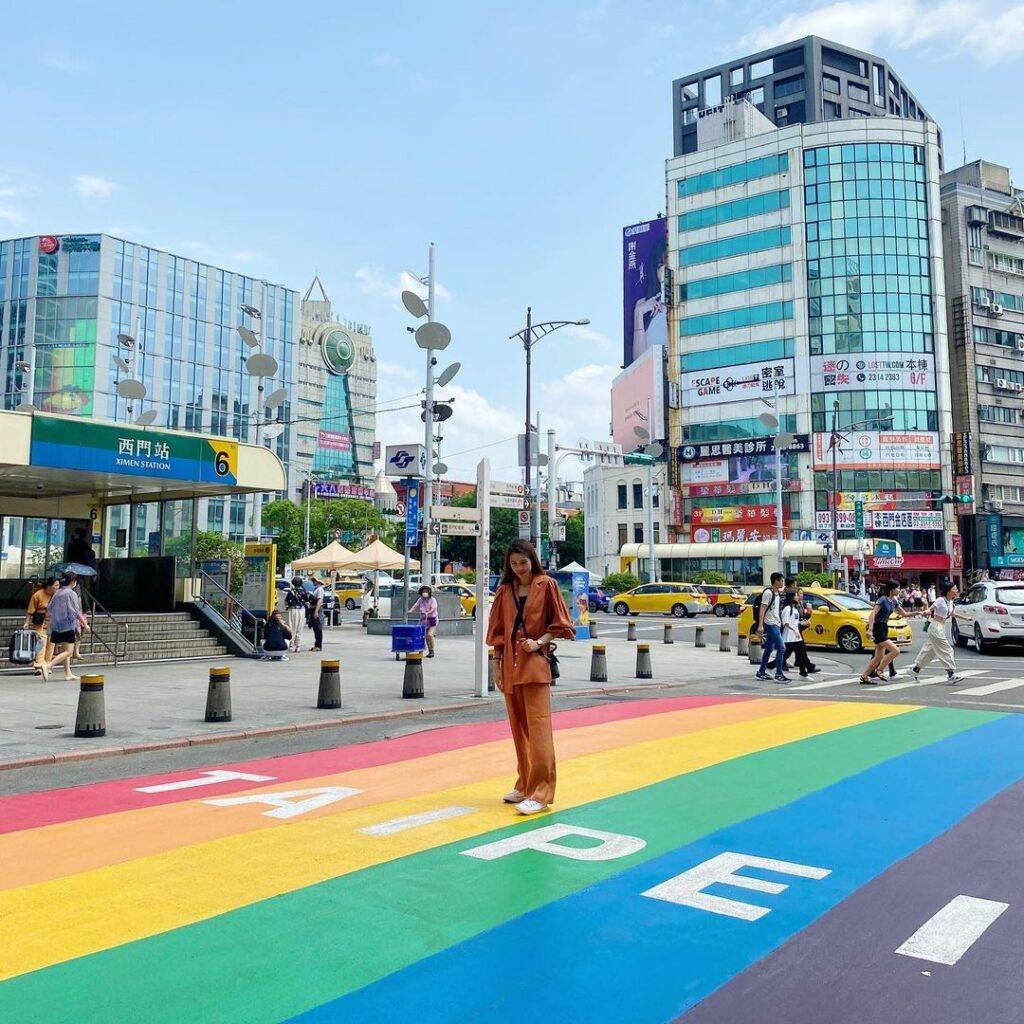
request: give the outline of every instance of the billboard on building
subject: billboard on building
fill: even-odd
[[[888,353],[810,356],[811,388],[813,392],[837,392],[878,389],[923,390],[936,391],[934,355],[918,353],[908,354]]]
[[[613,380],[611,388],[611,420],[613,441],[627,453],[634,450],[642,443],[634,431],[637,426],[646,429],[654,440],[663,440],[666,436],[664,413],[664,348],[659,344],[643,353]]]
[[[667,315],[664,292],[667,273],[666,261],[667,249],[667,218],[661,217],[623,228],[624,367],[628,367],[640,356],[654,346],[667,346]]]
[[[684,372],[681,377],[682,402],[683,408],[713,405],[772,396],[789,396],[795,394],[794,360],[790,358],[780,358],[765,362],[747,363],[719,369]]]
[[[938,469],[940,465],[939,436],[934,432],[898,432],[894,431],[866,432],[855,431],[844,434],[840,437],[836,454],[836,469],[854,469]],[[813,453],[815,469],[831,469],[833,455],[830,445],[831,433],[823,432],[814,434]]]

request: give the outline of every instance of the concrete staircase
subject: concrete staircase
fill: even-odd
[[[98,615],[95,619],[96,642],[91,645],[87,634],[82,643],[82,660],[75,665],[111,665],[114,660],[110,652],[98,639],[103,639],[121,657],[125,649],[125,625],[127,625],[127,658],[122,658],[119,664],[164,661],[218,659],[229,655],[222,643],[186,612],[116,614],[117,628],[107,617]],[[14,630],[23,626],[24,616],[0,611],[0,671],[24,669],[8,661],[8,641]]]

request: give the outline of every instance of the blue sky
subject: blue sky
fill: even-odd
[[[367,4],[309,2],[291,7],[255,0],[243,6],[181,0],[174,4],[78,4],[18,5],[7,12],[0,49],[6,145],[0,177],[0,236],[104,230],[304,290],[318,271],[339,315],[372,324],[385,400],[413,393],[422,381],[422,361],[404,327],[409,321],[397,300],[402,270],[425,270],[427,242],[436,241],[442,296],[439,313],[455,337],[444,357],[463,361],[454,394],[456,413],[445,432],[446,461],[465,479],[482,453],[490,454],[497,477],[514,477],[514,446],[499,442],[520,430],[523,387],[522,353],[506,337],[521,326],[528,302],[542,319],[590,317],[591,328],[551,336],[534,351],[541,416],[567,441],[606,438],[609,383],[621,359],[620,233],[623,225],[658,214],[664,203],[663,162],[671,150],[671,79],[761,47],[813,32],[886,54],[945,130],[947,167],[960,163],[964,122],[967,154],[1009,164],[1024,181],[1024,145],[1017,99],[1024,90],[1024,4],[974,0],[926,5],[915,0],[869,0],[817,5],[758,2],[658,3],[654,2]],[[417,413],[383,416],[379,429],[384,441],[407,442],[417,433]]]

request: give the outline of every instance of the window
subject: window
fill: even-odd
[[[682,103],[688,103],[698,100],[698,83],[694,81],[680,85],[680,99]]]
[[[684,336],[688,336],[747,327],[792,319],[793,315],[793,301],[781,301],[725,310],[684,318],[680,322],[680,333]]]
[[[769,433],[757,417],[746,419],[737,419],[684,425],[682,440],[687,443],[698,443],[724,441],[765,435]],[[783,431],[797,432],[797,417],[792,414],[784,414],[781,418]],[[713,503],[728,503],[725,498],[715,497]],[[743,499],[753,499],[755,495],[744,495]],[[748,503],[740,500],[739,504]],[[748,502],[756,504],[756,500]]]
[[[879,65],[873,65],[873,72],[874,102],[876,106],[885,107],[885,75],[883,67]]]
[[[720,75],[714,75],[704,80],[704,105],[707,107],[712,107],[720,105],[722,101],[722,81]]]
[[[872,115],[870,111],[864,110],[851,106],[850,105],[849,110],[850,116],[857,117],[871,117]]]
[[[998,406],[994,406],[978,405],[978,412],[979,420],[985,422],[990,422],[1016,425],[1021,422],[1021,416],[1019,411],[1015,409]]]
[[[730,86],[738,86],[743,84],[744,78],[744,71],[743,67],[730,69],[729,76]]]
[[[938,431],[937,399],[934,391],[892,390],[868,390],[825,395],[817,393],[811,395],[812,431],[829,431],[834,402],[839,402],[838,425],[842,430],[856,423],[865,422],[864,430],[925,431]]]
[[[866,103],[870,102],[869,91],[867,87],[861,84],[852,81],[847,83],[847,93],[849,98],[859,102]]]
[[[655,544],[660,543],[661,538],[660,535],[660,523],[656,521],[653,525],[653,537]]]
[[[983,461],[988,462],[1004,464],[1020,465],[1024,464],[1024,448],[990,444],[982,446],[982,455]]]
[[[681,358],[681,370],[686,371],[709,369],[749,362],[766,362],[774,359],[794,356],[794,340],[786,338],[741,345],[733,345],[683,354]]]
[[[753,105],[760,108],[764,106],[765,95],[763,87],[758,87],[751,90],[745,94],[744,98]]]
[[[689,231],[774,212],[788,208],[790,204],[790,189],[783,189],[761,193],[724,203],[702,207],[679,215],[678,220],[678,229],[682,232]]]
[[[824,114],[826,119],[841,119],[842,115],[841,104],[826,100],[823,103]]]
[[[822,64],[859,77],[867,77],[867,67],[866,62],[852,54],[842,52],[829,47],[823,46],[821,52]]]
[[[972,328],[972,335],[974,342],[1021,350],[1024,345],[1024,334],[982,326],[975,324]]]
[[[787,226],[738,235],[681,249],[679,253],[680,267],[690,266],[753,252],[789,245],[791,241],[791,229]]]
[[[680,285],[680,301],[685,301],[787,282],[792,281],[792,265],[788,263],[774,265],[694,280]]]
[[[823,91],[828,94],[836,95],[840,95],[840,80],[833,76],[825,74],[822,78]]]
[[[979,224],[968,223],[967,229],[968,243],[968,260],[972,265],[983,266],[983,251],[982,230]]]
[[[1019,275],[1024,275],[1024,259],[1006,253],[990,251],[990,260],[992,268],[1005,273]]]
[[[760,178],[789,172],[788,152],[728,166],[680,180],[677,185],[677,194],[679,198]]]
[[[803,92],[805,89],[805,80],[803,75],[799,75],[793,77],[777,81],[774,86],[774,95],[776,100],[789,96]]]
[[[698,115],[698,107],[693,107],[682,110],[682,124],[687,125],[696,123]]]
[[[772,74],[774,70],[774,63],[772,57],[755,63],[750,66],[750,76],[751,80],[761,78]]]
[[[629,542],[628,532],[628,528],[627,524],[620,523],[617,527],[618,541],[618,548],[621,552],[622,547]]]
[[[976,381],[991,384],[1001,380],[1011,384],[1017,384],[1024,385],[1024,372],[1000,367],[979,365],[975,364]]]
[[[644,529],[642,523],[635,523],[633,526],[633,539],[634,543],[644,543]]]
[[[980,305],[983,298],[987,299],[987,305],[998,304],[1007,309],[1011,309],[1020,312],[1024,312],[1024,295],[1012,293],[1006,293],[989,289],[980,288],[971,286],[971,300],[974,305]]]
[[[643,487],[642,483],[634,482],[632,486],[633,496],[633,507],[637,509],[642,509],[644,506]]]
[[[659,492],[656,486],[652,494],[652,507],[656,509],[659,508],[660,503],[660,499]]]
[[[624,482],[617,485],[617,509],[623,509],[627,508],[627,486]]]

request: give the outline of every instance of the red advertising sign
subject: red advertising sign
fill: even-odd
[[[691,524],[696,525],[744,525],[775,524],[775,505],[742,505],[710,508],[694,508],[691,513]]]
[[[692,528],[691,535],[691,542],[697,543],[757,542],[774,539],[778,533],[772,523],[766,526],[728,526],[724,527],[710,526],[700,526]],[[785,537],[790,537],[790,529],[784,525],[783,533]]]
[[[58,250],[59,246],[59,240],[56,236],[48,235],[44,235],[39,237],[39,250],[46,255],[52,254]]]
[[[963,566],[963,548],[962,537],[958,532],[951,535],[951,553],[950,568],[957,570],[962,570]]]
[[[687,485],[687,496],[692,497],[711,497],[727,495],[736,495],[774,491],[774,483],[765,481],[752,481],[744,483],[691,483]],[[798,492],[801,488],[800,480],[785,480],[784,485],[785,492]]]

